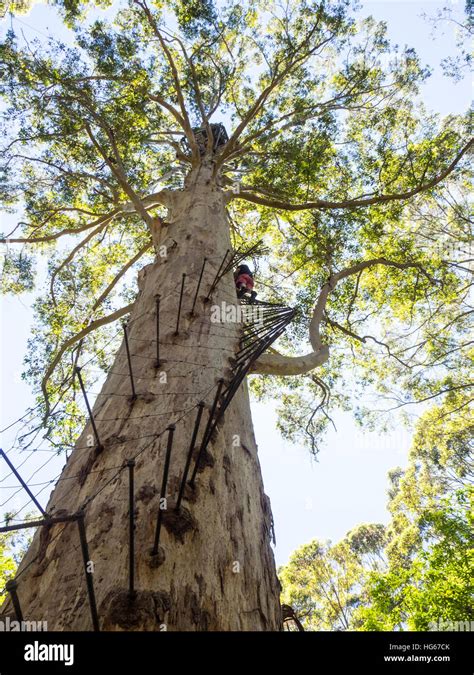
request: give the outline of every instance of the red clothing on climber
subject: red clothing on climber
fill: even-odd
[[[252,290],[254,286],[254,282],[251,276],[247,274],[241,274],[237,277],[236,282],[236,286],[238,290],[243,289]]]
[[[247,265],[240,265],[237,269],[234,274],[235,283],[237,291],[237,295],[239,299],[243,297],[249,293],[251,302],[255,300],[257,293],[253,290],[254,284],[253,275]]]

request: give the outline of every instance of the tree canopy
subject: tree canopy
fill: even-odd
[[[195,2],[134,0],[115,4],[56,0],[68,38],[29,41],[11,29],[0,45],[1,107],[0,198],[3,210],[15,215],[17,225],[1,239],[7,246],[2,289],[16,293],[33,288],[35,250],[48,254],[48,281],[35,306],[36,317],[26,362],[26,377],[34,384],[49,433],[58,445],[72,445],[83,418],[72,375],[74,365],[94,357],[102,369],[108,367],[118,337],[107,325],[128,313],[135,297],[135,271],[153,258],[151,229],[165,216],[169,191],[183,189],[183,173],[203,161],[192,129],[223,120],[230,140],[212,158],[216,183],[226,190],[235,245],[264,237],[273,252],[259,265],[259,282],[271,297],[297,304],[301,312],[280,352],[264,355],[257,365],[254,389],[261,396],[279,391],[281,428],[288,437],[306,440],[314,453],[333,408],[349,406],[366,389],[396,408],[445,396],[447,416],[471,385],[467,379],[471,309],[468,298],[471,274],[467,266],[470,219],[467,198],[469,183],[468,156],[472,147],[468,117],[452,115],[441,118],[422,107],[418,92],[430,74],[413,49],[390,45],[385,24],[357,15],[351,0],[272,2]],[[93,382],[98,373],[85,367],[84,377]],[[370,415],[362,406],[355,413]]]

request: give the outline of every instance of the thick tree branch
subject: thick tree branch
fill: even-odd
[[[132,202],[128,202],[121,205],[112,211],[99,217],[95,220],[80,227],[76,228],[65,228],[59,232],[39,237],[13,238],[9,237],[4,238],[0,238],[0,243],[9,244],[27,244],[44,243],[55,240],[63,236],[71,234],[72,235],[80,233],[91,228],[105,224],[112,219],[121,214],[137,212],[135,206]],[[161,191],[147,195],[140,200],[145,209],[151,209],[158,205],[167,205],[168,201],[168,190],[161,190]],[[77,209],[63,209],[66,210],[79,210]]]
[[[456,156],[449,166],[426,183],[422,183],[415,188],[404,192],[388,194],[383,194],[366,198],[356,198],[340,201],[318,200],[303,203],[295,204],[283,201],[277,198],[264,197],[254,193],[245,191],[245,186],[241,187],[240,193],[231,194],[230,199],[243,199],[249,202],[287,211],[295,211],[315,209],[339,209],[363,207],[398,200],[406,200],[434,187],[444,180],[456,167],[457,165],[464,156],[474,145],[474,140],[471,139]],[[258,191],[258,188],[252,188]]]
[[[12,244],[15,243],[29,243],[27,244],[42,243],[52,241],[68,234],[77,234],[107,222],[114,217],[120,212],[120,209],[116,209],[108,214],[105,214],[96,220],[90,223],[88,223],[78,228],[65,228],[59,232],[53,234],[32,238],[15,238],[17,239],[8,238],[0,239],[0,243]]]
[[[290,376],[306,374],[325,363],[329,358],[329,346],[323,345],[319,350],[307,354],[303,356],[293,357],[274,354],[263,354],[251,367],[250,372],[256,374],[265,374],[281,376]]]
[[[323,343],[320,331],[321,324],[325,315],[325,310],[330,293],[334,290],[339,281],[356,274],[360,274],[365,269],[378,265],[390,266],[399,269],[416,268],[426,275],[430,282],[435,283],[434,279],[428,275],[419,263],[410,262],[401,263],[380,257],[357,263],[338,272],[332,273],[321,289],[315,305],[309,327],[309,338],[313,351],[303,356],[295,357],[272,353],[263,354],[253,365],[251,369],[252,373],[284,376],[305,374],[326,362],[329,358],[329,346]]]

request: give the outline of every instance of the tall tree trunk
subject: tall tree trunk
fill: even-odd
[[[239,323],[216,324],[211,321],[211,305],[237,302],[231,273],[219,282],[210,302],[203,301],[226,250],[231,248],[224,193],[210,180],[209,168],[192,173],[184,190],[170,195],[168,226],[153,233],[155,248],[167,246],[167,257],[159,256],[139,273],[139,292],[129,324],[130,348],[138,398],[132,403],[125,344],[120,347],[110,372],[93,409],[103,450],[99,453],[88,447],[93,431],[89,422],[81,434],[46,508],[49,514],[75,513],[88,498],[85,521],[101,630],[280,630],[279,584],[270,543],[272,525],[269,501],[264,493],[245,382],[239,389],[211,441],[194,489],[186,488],[182,517],[174,518],[173,509],[192,434],[199,400],[206,401],[200,439],[220,377],[229,377],[229,357],[238,349]],[[18,594],[25,619],[48,621],[49,630],[91,630],[91,620],[77,527],[74,522],[38,529],[18,572],[35,560],[19,577]],[[128,472],[116,469],[139,452],[135,469],[135,504],[136,598],[131,601],[128,595]],[[168,433],[164,431],[170,423],[176,423],[159,554],[151,555],[160,501],[160,490]],[[155,368],[155,295],[160,294],[160,366]],[[175,332],[182,273],[187,273],[179,334]],[[193,318],[190,310],[204,257],[208,260]],[[11,604],[5,603],[2,612],[12,614]]]

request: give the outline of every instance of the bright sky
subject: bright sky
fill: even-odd
[[[254,422],[266,492],[271,497],[277,541],[275,552],[277,564],[284,564],[295,548],[316,537],[336,541],[352,528],[363,522],[388,522],[386,507],[387,471],[395,466],[405,464],[411,434],[400,427],[387,435],[363,434],[348,414],[335,416],[337,431],[330,431],[316,463],[311,459],[307,450],[283,441],[276,429],[274,406],[270,404],[253,404]],[[432,16],[445,4],[450,5],[462,21],[464,2],[453,0],[443,3],[436,0],[374,0],[363,4],[362,12],[388,23],[390,39],[396,43],[415,47],[423,62],[435,69],[423,90],[423,101],[427,107],[443,115],[464,112],[471,104],[471,84],[468,78],[457,84],[442,75],[439,63],[442,58],[456,53],[454,27],[447,24],[433,36],[431,24],[421,17],[423,13]],[[0,342],[1,362],[0,405],[1,410],[0,429],[19,418],[33,402],[30,389],[21,379],[22,366],[32,319],[31,304],[34,296],[26,294],[18,298],[1,298],[0,303]],[[19,472],[32,484],[51,480],[60,473],[64,460],[49,452],[26,453],[13,451],[10,456],[16,466],[25,461]],[[16,31],[23,30],[27,38],[48,34],[61,39],[63,30],[52,8],[37,4],[29,14],[13,22]],[[22,490],[16,494],[17,484],[13,476],[6,477],[9,470],[0,464],[0,514],[20,508],[29,500]],[[15,441],[15,427],[0,436],[0,448],[9,449]],[[47,485],[39,497],[40,503],[46,503],[50,489]],[[11,25],[9,18],[0,23],[0,35]],[[17,516],[22,517],[32,509],[30,505]],[[13,495],[13,499],[4,507],[1,503]],[[0,231],[7,231],[5,223],[0,221]],[[36,494],[43,486],[39,485],[33,490]]]

